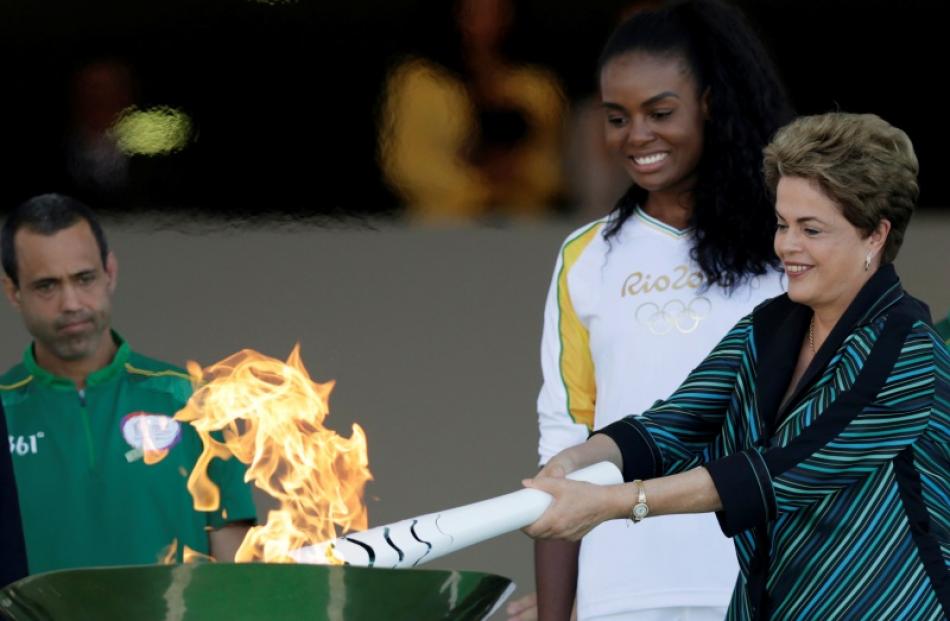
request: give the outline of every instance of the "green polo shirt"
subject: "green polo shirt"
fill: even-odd
[[[62,568],[155,563],[163,550],[177,538],[179,553],[184,544],[206,555],[209,551],[208,531],[232,521],[256,519],[250,488],[243,482],[244,466],[235,459],[211,461],[210,474],[221,490],[221,510],[214,512],[196,512],[185,482],[203,448],[192,426],[170,420],[192,394],[188,376],[178,368],[134,353],[118,335],[113,335],[119,348],[111,364],[89,376],[85,390],[78,392],[72,381],[52,375],[37,365],[30,345],[21,363],[0,377],[0,397],[5,414],[31,574]],[[144,464],[142,435],[148,448],[168,448],[167,456],[155,465]]]

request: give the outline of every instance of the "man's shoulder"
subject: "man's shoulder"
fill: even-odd
[[[16,390],[28,384],[32,379],[32,375],[22,362],[10,368],[0,376],[0,392],[7,392]]]
[[[131,351],[126,362],[126,369],[128,372],[145,376],[159,376],[176,377],[183,380],[190,381],[190,377],[185,369],[171,363],[147,356],[135,351]]]
[[[184,400],[190,396],[192,389],[191,379],[186,371],[179,366],[132,351],[129,355],[124,367],[127,378],[144,389],[170,393]]]

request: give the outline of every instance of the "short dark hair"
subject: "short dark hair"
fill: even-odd
[[[911,142],[906,133],[873,114],[831,113],[801,117],[780,130],[764,151],[764,173],[773,194],[781,177],[800,177],[817,183],[824,193],[841,208],[844,217],[866,237],[886,218],[892,225],[882,252],[881,263],[890,263],[896,258],[919,194],[918,178],[919,164]]]
[[[50,236],[83,220],[87,222],[96,240],[103,266],[105,266],[109,252],[108,244],[103,230],[93,211],[83,203],[71,197],[54,192],[33,197],[17,206],[7,218],[0,232],[0,257],[4,271],[16,286],[19,287],[17,259],[14,242],[16,233],[23,228],[42,235]]]

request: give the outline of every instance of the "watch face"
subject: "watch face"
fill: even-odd
[[[647,505],[638,503],[634,506],[633,511],[634,516],[638,519],[642,519],[646,517],[649,511],[648,507]]]

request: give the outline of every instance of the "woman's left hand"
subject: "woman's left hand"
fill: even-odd
[[[539,519],[522,530],[532,538],[579,540],[592,529],[604,521],[614,518],[611,489],[616,486],[601,486],[562,478],[539,477],[532,479],[527,479],[522,482],[525,487],[536,489],[549,494],[555,499]]]

